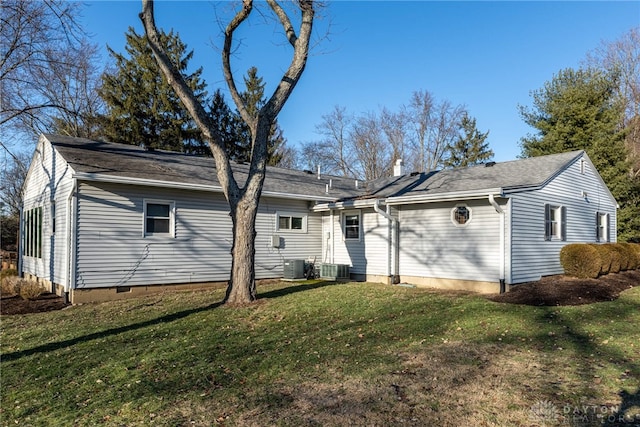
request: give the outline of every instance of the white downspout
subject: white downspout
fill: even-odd
[[[386,277],[391,278],[392,274],[392,270],[391,266],[392,262],[392,251],[393,245],[392,238],[395,220],[389,213],[384,211],[379,207],[380,199],[376,199],[373,207],[375,212],[381,215],[386,218],[389,222],[390,226],[387,231],[387,256]],[[389,206],[386,207],[389,209]]]
[[[330,235],[330,245],[331,249],[330,254],[330,263],[333,264],[335,263],[335,236],[334,238],[335,232],[334,234],[335,227],[334,223],[335,219],[334,216],[334,212],[333,208],[330,212],[330,228],[331,226]]]
[[[502,294],[505,290],[505,252],[505,212],[501,207],[495,200],[493,194],[489,194],[488,197],[489,202],[496,211],[500,216],[500,262],[499,272],[500,286],[500,291]]]
[[[74,179],[72,187],[67,199],[67,246],[66,250],[67,258],[67,282],[65,287],[65,291],[68,295],[75,286],[75,243],[76,221],[75,206],[74,199],[76,199],[77,185],[77,180]]]

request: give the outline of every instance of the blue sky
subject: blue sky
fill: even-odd
[[[531,105],[530,91],[539,89],[561,69],[580,66],[587,53],[605,42],[615,41],[632,28],[640,26],[640,2],[555,2],[551,1],[523,2],[338,1],[330,3],[321,13],[315,24],[316,42],[303,77],[278,119],[289,144],[318,140],[315,126],[338,104],[354,114],[377,111],[384,107],[396,112],[402,104],[407,104],[413,91],[428,90],[438,99],[465,105],[481,131],[490,131],[488,140],[497,161],[512,160],[520,153],[519,139],[532,131],[519,116],[518,105]],[[218,88],[225,89],[220,63],[221,23],[229,7],[229,2],[183,1],[158,1],[155,7],[157,25],[167,31],[173,28],[194,53],[190,66],[204,68],[204,76],[211,94]],[[269,94],[290,62],[290,50],[274,22],[260,21],[243,28],[237,39],[242,42],[231,62],[239,80],[250,66],[256,66],[267,84]],[[124,34],[131,25],[141,34],[143,30],[138,17],[142,4],[137,1],[88,1],[83,9],[83,25],[103,51],[106,61],[106,44],[118,52],[124,52],[125,40]]]

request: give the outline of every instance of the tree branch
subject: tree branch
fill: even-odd
[[[163,74],[195,121],[202,132],[209,145],[216,163],[218,178],[228,200],[235,203],[241,195],[238,185],[233,175],[229,159],[225,152],[225,148],[210,118],[191,90],[178,70],[173,64],[160,43],[154,17],[153,0],[142,0],[143,9],[139,16],[142,21],[149,44]]]

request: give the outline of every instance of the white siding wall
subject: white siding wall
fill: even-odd
[[[512,194],[512,234],[511,238],[512,264],[512,283],[520,283],[538,279],[543,276],[563,273],[559,258],[559,252],[565,244],[579,242],[594,242],[596,237],[595,218],[597,211],[610,213],[611,241],[615,241],[616,208],[608,193],[601,183],[590,162],[585,162],[585,174],[581,173],[580,160],[578,160],[541,190]],[[545,204],[549,204],[566,207],[567,223],[566,241],[545,241]],[[581,195],[583,191],[587,193],[586,199]]]
[[[68,165],[46,140],[41,140],[37,146],[24,188],[23,205],[24,211],[39,207],[43,207],[42,258],[30,257],[23,257],[23,272],[28,273],[61,285],[67,282],[68,264],[67,251],[68,237],[67,199],[72,189],[73,181],[71,177],[72,171]],[[53,228],[52,210],[55,210],[55,234]]]
[[[230,276],[232,232],[228,205],[221,194],[112,184],[82,183],[80,187],[78,215],[77,270],[77,287],[84,288],[220,281],[228,280]],[[306,202],[270,199],[263,199],[258,212],[256,246],[256,278],[281,277],[283,258],[304,258],[321,255],[321,217],[309,213]],[[175,237],[143,237],[143,202],[145,198],[175,202]],[[281,248],[272,248],[271,237],[276,232],[275,213],[280,210],[292,213],[308,214],[307,233],[279,232],[283,244]]]
[[[346,264],[351,266],[351,274],[387,275],[388,251],[387,240],[389,227],[387,219],[372,209],[359,209],[361,210],[334,211],[333,236],[332,240],[334,252],[332,261],[337,264]],[[345,212],[352,213],[360,212],[361,218],[361,240],[345,240],[343,230],[343,216]],[[329,214],[325,214],[325,221],[329,221]]]
[[[399,207],[400,234],[399,275],[435,278],[486,281],[499,281],[500,275],[500,216],[486,199],[463,202],[472,210],[471,220],[465,227],[455,226],[451,220],[451,211],[459,203],[435,203],[403,206]]]

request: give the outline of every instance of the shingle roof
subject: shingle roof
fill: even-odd
[[[557,174],[583,154],[583,150],[503,162],[486,164],[464,168],[449,169],[426,173],[410,174],[399,177],[382,178],[368,184],[371,191],[370,197],[382,198],[424,194],[432,195],[470,191],[479,191],[499,188],[507,192],[523,188],[539,187],[545,184]]]
[[[65,136],[46,134],[47,138],[77,174],[94,174],[103,177],[143,179],[151,181],[186,184],[185,185],[220,187],[213,158],[159,150],[155,151],[148,151],[138,146],[105,142]],[[331,197],[336,199],[356,195],[354,179],[324,175],[320,179],[312,172],[272,167],[268,166],[263,191],[321,198]],[[245,182],[249,168],[248,164],[232,163],[235,177],[240,186]],[[325,189],[331,180],[331,188],[327,194]]]
[[[319,180],[315,173],[272,167],[268,167],[263,191],[277,193],[337,200],[407,196],[434,196],[459,192],[479,191],[499,188],[505,191],[542,186],[581,155],[584,151],[573,151],[565,153],[529,158],[486,165],[424,173],[412,173],[397,177],[383,178],[363,184],[356,189],[354,179],[324,175]],[[170,183],[180,183],[186,185],[219,187],[214,159],[166,151],[148,151],[141,147],[55,135],[44,135],[78,174],[94,174],[104,177],[131,178]],[[245,164],[232,163],[234,175],[241,186],[246,178],[249,166]],[[330,181],[332,185],[328,194],[325,190]]]

